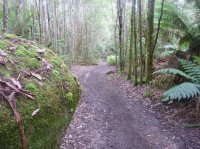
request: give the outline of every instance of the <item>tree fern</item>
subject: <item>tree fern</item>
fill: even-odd
[[[193,77],[192,77],[189,75],[188,75],[182,71],[177,69],[171,68],[165,68],[167,69],[162,69],[155,72],[153,73],[156,74],[169,74],[178,75],[183,77],[189,80],[198,81]]]
[[[189,81],[173,87],[166,91],[163,95],[163,102],[167,102],[173,100],[177,100],[179,101],[183,99],[189,99],[200,94],[200,66],[194,63],[185,60],[179,59],[179,60],[182,70],[175,69],[171,68],[162,69],[155,72],[153,73],[156,74],[171,74],[178,75],[185,78]]]
[[[192,26],[191,21],[188,19],[186,14],[183,13],[185,12],[177,8],[174,4],[170,3],[165,3],[165,5],[163,13],[163,17],[161,25],[162,28],[163,26],[169,28],[177,29],[185,32],[188,32]]]
[[[179,61],[181,65],[181,67],[185,73],[186,73],[190,76],[194,78],[195,78],[195,79],[199,84],[200,82],[200,66],[196,64],[189,61],[184,60],[180,59]]]
[[[186,83],[183,83],[174,87],[173,87],[167,91],[163,94],[163,100],[161,101],[166,102],[167,102],[171,100],[176,100],[180,101],[182,99],[189,99],[196,96],[200,94],[200,85],[194,83],[188,82],[184,82]]]
[[[194,62],[199,65],[200,65],[200,57],[198,56],[194,56]]]
[[[184,9],[177,8],[174,3],[165,3],[165,7],[163,13],[163,18],[161,22],[161,28],[168,31],[171,30],[173,31],[171,32],[177,32],[177,30],[182,32],[180,35],[180,42],[179,40],[180,45],[184,44],[186,42],[190,44],[192,48],[196,49],[196,48],[200,46],[200,37],[199,32],[200,34],[199,21],[199,17],[192,17],[185,13]],[[198,10],[193,10],[194,14],[198,15],[200,13],[200,9],[196,9]]]

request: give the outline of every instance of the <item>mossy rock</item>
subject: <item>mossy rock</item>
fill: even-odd
[[[167,74],[163,74],[156,76],[152,82],[151,83],[152,87],[163,89],[167,90],[168,89],[174,86],[175,84],[175,77],[176,77],[175,75]]]
[[[66,65],[63,62],[54,52],[31,41],[28,41],[11,34],[5,34],[1,35],[0,44],[0,48],[8,55],[4,58],[6,66],[0,65],[0,75],[6,79],[11,77],[18,78],[23,88],[32,92],[35,96],[35,101],[30,100],[22,96],[17,96],[17,108],[21,115],[22,116],[29,149],[48,149],[59,148],[59,142],[63,131],[68,125],[72,117],[80,98],[80,87],[76,80],[69,72]],[[5,149],[21,149],[19,130],[12,113],[4,101],[0,100],[0,148]],[[53,67],[48,71],[42,71],[44,66],[43,60],[45,60]],[[33,72],[42,78],[27,75]],[[39,52],[36,50],[42,48],[45,49],[44,53]],[[40,109],[33,117],[32,114],[36,109]]]

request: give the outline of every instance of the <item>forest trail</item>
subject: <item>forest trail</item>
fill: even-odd
[[[68,129],[64,135],[62,139],[61,145],[60,149],[174,149],[183,148],[182,145],[177,143],[174,138],[173,134],[164,132],[160,127],[161,123],[148,109],[146,105],[138,101],[140,97],[137,93],[133,93],[132,96],[128,96],[126,87],[119,88],[120,85],[118,81],[110,79],[108,74],[106,73],[116,68],[109,66],[104,62],[102,62],[96,66],[75,66],[71,70],[81,83],[83,90],[82,96],[80,104]]]

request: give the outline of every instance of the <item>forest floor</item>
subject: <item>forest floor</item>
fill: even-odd
[[[99,65],[93,66],[74,66],[71,71],[77,77],[81,84],[83,89],[82,97],[71,124],[65,132],[61,141],[61,149],[187,149],[194,149],[198,148],[198,137],[197,140],[190,138],[189,132],[185,131],[181,126],[170,121],[161,113],[151,108],[151,102],[148,98],[143,96],[146,88],[138,88],[133,86],[132,84],[116,74],[107,74],[115,71],[115,67],[109,66],[104,62],[101,62]]]

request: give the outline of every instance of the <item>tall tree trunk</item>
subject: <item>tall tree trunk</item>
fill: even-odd
[[[133,18],[133,22],[134,26],[133,24],[134,28],[134,85],[137,85],[138,80],[136,79],[138,78],[137,75],[138,77],[137,72],[137,55],[138,57],[137,50],[137,34],[136,29],[137,31],[136,26],[136,0],[134,0],[134,8],[133,15],[134,13]]]
[[[117,4],[118,12],[118,16],[119,30],[119,59],[120,67],[120,71],[123,71],[124,67],[123,69],[123,40],[122,42],[123,38],[122,36],[123,28],[123,13],[122,0],[118,0]]]
[[[153,66],[153,39],[154,23],[154,12],[155,0],[148,0],[148,13],[147,20],[148,24],[147,35],[147,76],[146,81],[147,83],[152,80]]]
[[[142,44],[142,11],[141,0],[138,0],[138,4],[139,14],[139,20],[138,24],[139,34],[139,45],[140,59],[140,85],[142,85],[143,79],[143,59]]]
[[[41,7],[40,3],[41,5],[40,0],[37,2],[37,0],[35,0],[35,2],[37,10],[38,19],[39,31],[39,43],[43,43],[41,42],[42,40],[42,31],[41,18],[41,13],[40,9],[41,11]]]
[[[8,28],[8,0],[3,0],[3,27],[2,31],[5,32],[7,32]]]
[[[134,7],[135,0],[132,0],[132,6],[131,21],[131,27],[130,42],[129,57],[128,72],[128,80],[130,80],[132,75],[133,61],[133,45],[134,31],[134,13],[135,5]]]

